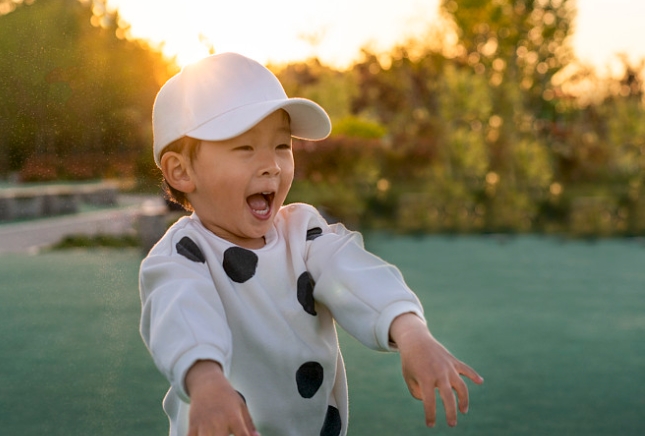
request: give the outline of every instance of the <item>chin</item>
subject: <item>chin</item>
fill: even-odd
[[[249,239],[256,239],[263,238],[269,231],[273,224],[273,219],[272,219],[262,223],[261,224],[255,225],[246,232],[246,237]]]

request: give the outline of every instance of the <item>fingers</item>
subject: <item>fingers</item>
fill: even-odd
[[[245,403],[242,407],[240,420],[236,420],[231,426],[231,433],[235,436],[259,436],[259,435],[253,422],[247,407]]]
[[[243,417],[245,425],[245,428],[250,432],[248,433],[252,436],[259,436],[259,435],[253,422],[250,414],[248,410],[248,408],[244,407],[243,412]]]
[[[457,409],[464,414],[468,412],[469,404],[469,393],[465,380],[462,376],[467,377],[477,384],[483,383],[483,378],[470,367],[454,357],[442,346],[434,340],[416,343],[407,342],[408,348],[399,344],[401,355],[403,375],[412,396],[423,401],[426,423],[430,428],[436,424],[436,389],[439,389],[439,396],[444,405],[447,423],[451,427],[457,425]]]
[[[467,386],[463,380],[459,376],[454,382],[452,386],[457,395],[459,410],[462,414],[466,414],[468,412],[469,402],[469,394]]]
[[[484,381],[483,377],[480,376],[476,371],[466,364],[462,362],[459,362],[459,366],[458,369],[459,373],[467,377],[471,380],[477,384],[482,384]]]
[[[426,426],[433,427],[436,423],[436,402],[435,389],[439,391],[439,395],[444,406],[447,424],[452,427],[457,426],[457,405],[461,414],[467,414],[469,406],[469,393],[468,388],[464,380],[456,373],[451,379],[438,380],[432,385],[428,386],[429,389],[422,389],[417,386],[417,392],[420,391],[418,396],[413,394],[414,397],[422,400],[424,404],[424,410],[426,418]],[[474,373],[483,383],[483,379]]]
[[[435,393],[433,388],[420,399],[423,401],[424,409],[426,420],[426,426],[430,427],[434,427],[436,422],[436,402]]]
[[[227,436],[231,435],[236,436],[260,436],[260,435],[255,428],[252,423],[243,423],[239,424],[235,423],[225,429],[222,427],[218,427],[194,428],[190,430],[187,436]]]
[[[450,427],[454,427],[457,423],[456,401],[452,387],[448,381],[444,381],[439,387],[438,385],[439,394],[442,400],[444,406],[446,417],[447,423]]]
[[[246,405],[242,404],[238,410],[230,410],[225,413],[208,413],[207,416],[191,415],[188,436],[259,436]]]

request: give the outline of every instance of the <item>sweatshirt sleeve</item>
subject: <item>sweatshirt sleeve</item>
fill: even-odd
[[[148,348],[158,369],[165,375],[182,400],[189,402],[184,381],[187,372],[197,360],[214,360],[221,364],[225,374],[229,374],[231,354],[231,334],[223,307],[206,264],[192,261],[182,256],[170,253],[166,255],[153,255],[146,258],[142,263],[140,271],[140,293],[142,304],[140,331],[144,342]]]
[[[365,345],[376,350],[392,351],[396,348],[389,340],[390,325],[397,316],[406,313],[414,313],[425,321],[422,307],[417,297],[407,286],[400,272],[397,268],[364,249],[362,237],[359,233],[350,231],[340,224],[329,225],[321,235],[310,242],[307,257],[307,265],[315,283],[314,298],[330,309],[334,317],[341,327]]]

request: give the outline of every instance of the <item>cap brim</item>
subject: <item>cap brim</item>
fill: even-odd
[[[200,140],[213,141],[226,140],[237,136],[249,130],[269,115],[279,109],[285,110],[290,116],[291,133],[293,137],[308,140],[320,140],[326,138],[331,132],[331,123],[329,117],[322,107],[310,100],[302,98],[286,98],[288,99],[272,100],[246,105],[230,111],[210,120],[196,128],[186,133],[186,135]]]

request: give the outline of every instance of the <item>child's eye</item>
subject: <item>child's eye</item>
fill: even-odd
[[[239,146],[234,148],[234,150],[239,151],[252,151],[253,149],[253,147],[249,145],[242,145],[244,146]]]
[[[286,144],[281,144],[276,147],[277,149],[282,150],[291,150],[292,147],[291,144],[285,143]]]

